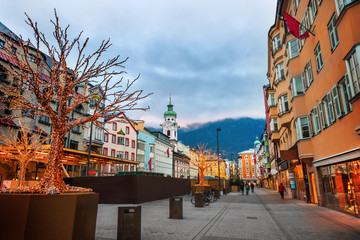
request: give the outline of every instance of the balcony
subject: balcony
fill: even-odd
[[[303,161],[309,160],[312,161],[313,159],[313,152],[311,138],[307,139],[300,140],[297,142],[298,154],[299,159]]]
[[[276,105],[271,105],[273,106],[269,106],[268,111],[269,116],[272,117],[276,117],[278,114]]]
[[[280,132],[278,131],[272,131],[271,134],[271,141],[275,143],[278,143],[280,139]]]
[[[280,113],[278,116],[279,117],[278,120],[280,127],[280,128],[285,127],[286,127],[286,128],[290,126],[290,124],[293,119],[293,117],[291,111],[292,110],[291,107],[289,111]]]

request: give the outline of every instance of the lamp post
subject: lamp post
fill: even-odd
[[[92,136],[93,127],[93,123],[91,120],[90,129],[89,143],[88,150],[87,162],[86,169],[86,176],[89,176],[90,160],[91,152]],[[92,115],[89,114],[84,114],[87,117]]]
[[[219,193],[221,189],[220,174],[220,167],[219,152],[219,145],[218,132],[221,131],[221,128],[217,128],[217,150],[218,166],[218,173],[219,189]]]

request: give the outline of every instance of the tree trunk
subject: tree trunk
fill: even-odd
[[[53,132],[53,134],[50,149],[49,157],[46,169],[43,177],[37,186],[39,192],[43,192],[51,194],[62,193],[66,187],[64,182],[61,177],[61,158],[63,154],[63,146],[65,134],[58,130]],[[61,128],[55,128],[54,125],[54,129],[59,129]]]
[[[20,161],[19,162],[20,168],[20,172],[18,177],[19,181],[18,186],[20,188],[24,187],[25,178],[26,170],[26,166],[24,162]]]
[[[204,169],[203,168],[199,168],[199,185],[203,186],[204,184]]]

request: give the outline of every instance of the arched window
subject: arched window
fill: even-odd
[[[170,136],[170,130],[167,130],[167,135]]]

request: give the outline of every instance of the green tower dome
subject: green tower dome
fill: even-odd
[[[256,140],[254,142],[254,146],[259,145],[257,144],[261,144],[261,142],[259,141],[257,136],[256,135]]]
[[[174,111],[173,110],[173,106],[171,102],[171,98],[170,96],[170,101],[168,105],[167,104],[168,110],[164,113],[164,117],[177,117],[177,113]]]

